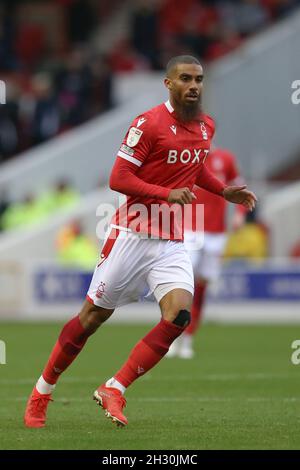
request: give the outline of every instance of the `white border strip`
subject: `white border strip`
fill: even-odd
[[[119,150],[117,155],[122,158],[140,167],[142,164],[142,162],[137,159],[133,157],[129,156],[120,150]]]
[[[174,110],[169,100],[168,99],[165,103],[166,108],[167,108],[170,113],[173,113]]]
[[[113,228],[121,230],[121,231],[132,232],[132,230],[128,228],[121,226],[113,224],[110,224],[110,227]]]

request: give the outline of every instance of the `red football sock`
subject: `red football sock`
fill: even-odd
[[[58,339],[51,353],[42,375],[45,381],[50,384],[55,384],[57,381],[60,375],[74,360],[80,352],[85,344],[90,334],[86,332],[86,331],[81,324],[78,315],[67,323],[62,330]]]
[[[159,324],[154,327],[143,339],[138,342],[131,352],[127,361],[118,372],[113,376],[116,380],[126,387],[128,387],[132,382],[155,366],[165,355],[173,341],[184,331],[184,327],[176,326],[178,325],[162,319]]]
[[[205,299],[206,285],[206,284],[199,282],[195,284],[195,289],[193,303],[191,311],[191,321],[185,331],[185,334],[194,335],[199,327],[202,315],[204,299]]]

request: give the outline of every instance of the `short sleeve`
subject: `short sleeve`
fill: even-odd
[[[141,115],[134,119],[123,140],[117,155],[118,156],[140,167],[147,158],[150,153],[153,143],[153,133],[151,129],[151,123],[149,117]]]

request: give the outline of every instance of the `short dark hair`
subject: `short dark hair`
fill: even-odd
[[[166,75],[169,76],[174,68],[179,64],[196,64],[201,66],[200,61],[195,57],[188,55],[179,55],[181,56],[176,56],[170,59],[166,67]]]

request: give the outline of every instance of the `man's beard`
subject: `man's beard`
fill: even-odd
[[[180,121],[186,122],[194,120],[197,116],[202,113],[202,109],[201,96],[198,101],[190,103],[179,103],[176,99],[176,113]]]

